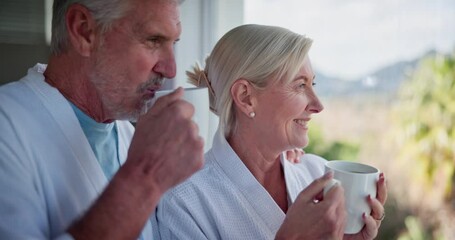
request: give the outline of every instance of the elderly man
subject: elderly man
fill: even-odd
[[[203,165],[203,140],[199,137],[197,128],[191,120],[193,108],[190,104],[181,100],[182,91],[178,90],[158,103],[138,120],[135,135],[132,125],[127,120],[137,119],[144,110],[146,101],[152,97],[164,78],[175,77],[175,63],[173,47],[181,32],[177,1],[116,0],[82,1],[56,0],[54,4],[54,15],[52,29],[51,55],[47,66],[39,64],[29,70],[27,75],[19,81],[1,88],[0,93],[0,191],[0,239],[43,239],[72,237],[83,239],[132,239],[138,237],[143,229],[142,238],[151,238],[152,232],[148,220],[161,196],[167,189],[184,180]]]

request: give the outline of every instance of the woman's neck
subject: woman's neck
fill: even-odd
[[[288,207],[287,193],[284,172],[281,163],[281,152],[273,152],[268,146],[264,146],[258,141],[254,139],[253,134],[249,134],[246,132],[239,131],[235,134],[232,134],[227,140],[232,148],[257,180],[267,191],[284,212],[286,212]]]

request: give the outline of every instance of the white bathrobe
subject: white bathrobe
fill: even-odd
[[[38,64],[29,70],[27,76],[17,82],[11,83],[0,88],[0,239],[71,239],[71,235],[64,233],[68,226],[85,212],[101,193],[107,184],[107,180],[81,128],[77,118],[68,102],[57,90],[46,83],[42,74],[45,69],[45,65]],[[117,121],[119,156],[121,163],[125,161],[128,149],[134,130],[133,126],[127,121]],[[143,234],[144,239],[152,239],[151,223],[147,222]]]
[[[235,153],[225,139],[218,131],[214,139],[212,149],[205,154],[206,163],[203,169],[198,172],[187,181],[179,185],[165,194],[157,208],[156,217],[153,228],[159,231],[162,239],[266,239],[274,239],[275,235],[285,218],[285,214],[259,182],[255,178]],[[294,201],[299,193],[315,179],[323,175],[325,160],[312,154],[307,154],[302,157],[300,164],[293,164],[281,159],[284,171],[286,184],[290,203]]]

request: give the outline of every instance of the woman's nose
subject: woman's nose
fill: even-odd
[[[312,113],[317,113],[321,112],[324,108],[323,104],[320,102],[319,98],[315,95],[313,95],[312,99],[309,105],[309,111]]]

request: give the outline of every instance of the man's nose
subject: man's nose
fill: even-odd
[[[170,78],[174,78],[176,74],[176,65],[174,52],[173,48],[172,48],[163,53],[153,69],[153,71],[160,74],[164,77],[170,79]]]

